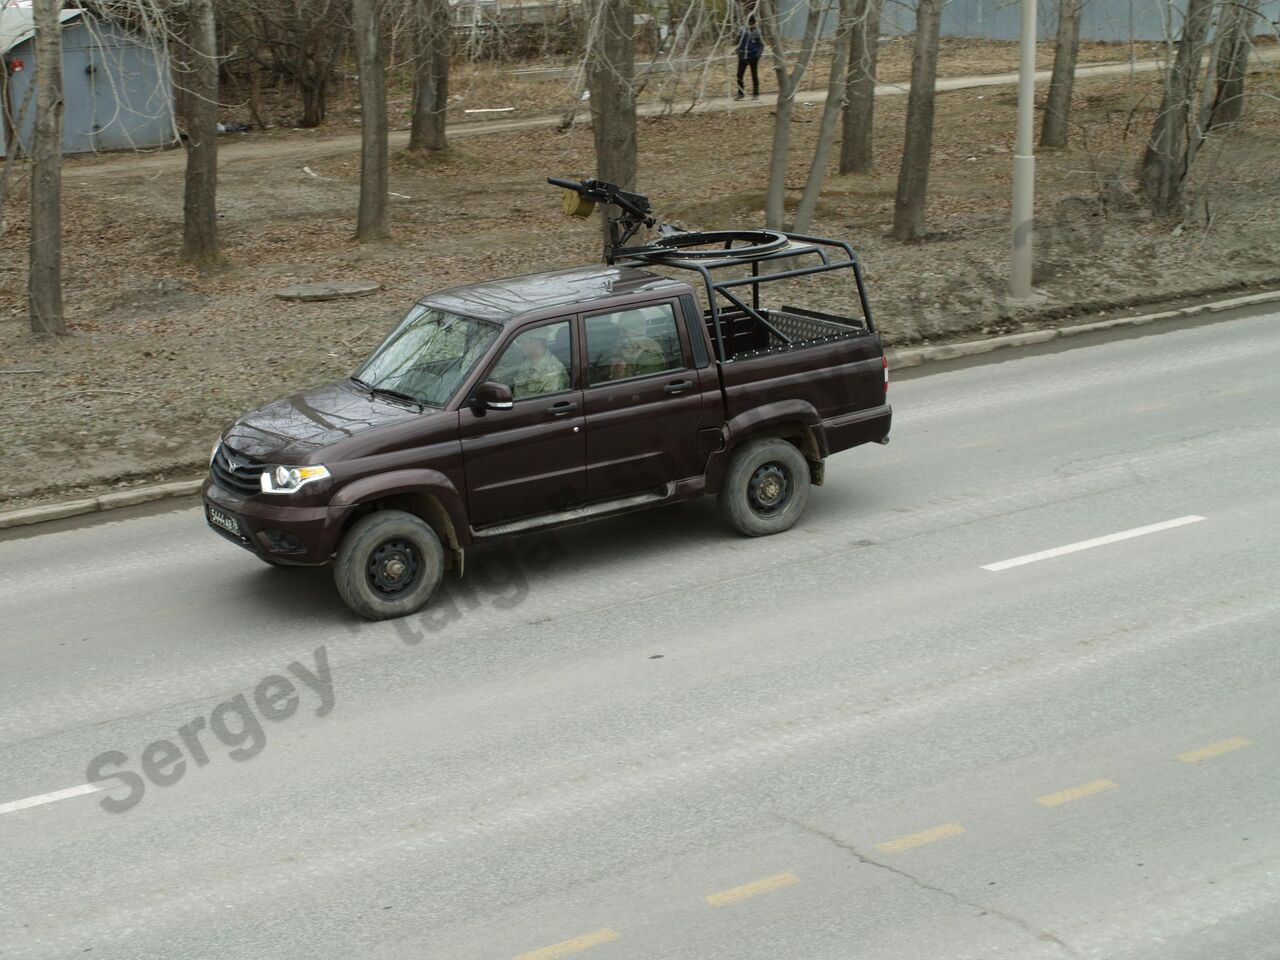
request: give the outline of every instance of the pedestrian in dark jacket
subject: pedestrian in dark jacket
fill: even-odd
[[[736,50],[738,58],[736,99],[744,99],[744,76],[748,66],[750,67],[753,89],[753,100],[759,96],[758,64],[763,52],[764,46],[763,39],[754,14],[748,18],[748,26],[741,30]]]

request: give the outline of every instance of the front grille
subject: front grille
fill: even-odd
[[[260,478],[266,466],[264,463],[229,449],[225,444],[221,444],[218,449],[211,464],[211,475],[217,485],[246,497],[255,495],[261,492]]]

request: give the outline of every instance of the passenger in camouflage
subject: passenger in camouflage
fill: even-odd
[[[670,365],[661,346],[647,335],[645,318],[641,311],[632,311],[623,315],[619,323],[625,335],[610,357],[610,380],[617,380],[666,370]]]
[[[511,386],[514,400],[559,392],[569,387],[569,377],[562,363],[548,351],[546,339],[540,336],[526,334],[519,339],[519,346],[524,358],[513,374]]]

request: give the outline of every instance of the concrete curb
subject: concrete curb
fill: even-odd
[[[160,500],[193,495],[198,493],[203,482],[201,478],[143,486],[101,495],[95,498],[81,499],[14,510],[0,513],[0,529],[27,525],[82,515]]]
[[[900,349],[890,348],[887,352],[891,370],[912,367],[932,362],[978,355],[1001,349],[1041,343],[1056,339],[1115,329],[1141,326],[1161,321],[1205,313],[1217,313],[1245,306],[1280,301],[1280,291],[1270,291],[1236,298],[1150,314],[1117,318],[1096,322],[1053,329],[1022,332],[980,340]]]
[[[1168,311],[1131,317],[1125,317],[1055,329],[1022,332],[980,340],[887,351],[891,370],[917,366],[936,361],[973,356],[1002,349],[1037,344],[1060,338],[1120,328],[1140,326],[1164,320],[1206,313],[1217,313],[1244,306],[1280,301],[1280,291],[1270,291]],[[200,490],[203,478],[137,487],[92,498],[38,506],[0,513],[0,529],[23,526],[160,500],[194,495]]]

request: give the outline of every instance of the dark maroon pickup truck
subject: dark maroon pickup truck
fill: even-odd
[[[473,544],[716,493],[727,523],[753,537],[787,530],[799,518],[829,456],[862,443],[888,441],[887,363],[869,311],[858,260],[847,243],[769,231],[670,232],[645,247],[612,246],[609,263],[456,287],[425,296],[351,378],[306,390],[243,416],[226,430],[215,447],[203,493],[207,522],[219,533],[273,565],[335,564],[336,587],[352,610],[371,620],[403,616],[426,605],[448,568],[462,574],[465,549]],[[821,310],[788,302],[806,288],[820,299]],[[583,192],[610,185],[584,180]]]

